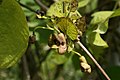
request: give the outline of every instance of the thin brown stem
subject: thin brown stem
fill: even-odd
[[[28,67],[28,64],[26,59],[26,55],[24,54],[22,58],[24,71],[25,72],[25,76],[26,76],[25,80],[30,80],[30,75]]]
[[[49,10],[47,9],[49,8],[45,5],[39,0],[33,0],[45,11]]]
[[[102,73],[106,78],[107,80],[111,80],[104,70],[103,69],[98,63],[96,60],[91,54],[84,46],[80,41],[77,42],[79,45],[87,54],[92,60]]]
[[[36,13],[37,12],[33,9],[25,5],[18,1],[19,4],[23,7],[31,11],[32,12]]]

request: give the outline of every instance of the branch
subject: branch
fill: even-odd
[[[95,59],[91,54],[84,46],[80,41],[77,42],[79,45],[87,54],[92,60],[102,73],[106,78],[107,80],[111,80],[109,77],[103,69],[98,63]]]
[[[19,4],[23,7],[31,11],[32,12],[36,13],[37,12],[33,9],[25,5],[18,1]]]
[[[47,9],[49,8],[45,5],[39,0],[33,0],[45,11],[49,10]]]
[[[26,59],[26,55],[24,54],[22,58],[24,71],[25,72],[25,76],[26,76],[25,80],[30,80],[30,75],[28,67],[28,64]]]

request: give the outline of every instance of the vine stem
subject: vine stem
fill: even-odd
[[[81,57],[81,56],[82,55],[77,52],[73,50],[72,51],[72,52]]]
[[[111,80],[109,77],[103,69],[98,63],[95,59],[91,54],[84,46],[80,41],[77,42],[79,45],[87,54],[92,60],[102,73],[106,78],[107,80]]]

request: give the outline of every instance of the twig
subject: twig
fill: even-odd
[[[39,0],[34,0],[42,9],[43,7],[43,10],[47,11],[48,9],[49,8],[45,5]]]
[[[27,62],[25,53],[22,58],[24,71],[26,76],[25,80],[30,80],[30,75]]]
[[[106,78],[107,80],[111,80],[109,77],[103,69],[98,63],[95,59],[91,54],[84,46],[80,41],[77,42],[79,45],[87,54],[92,60],[102,73]]]
[[[35,13],[37,12],[33,9],[25,5],[18,1],[19,4],[23,7]]]

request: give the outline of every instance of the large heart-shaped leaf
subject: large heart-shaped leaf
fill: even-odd
[[[23,53],[25,53],[27,46],[28,42],[29,34],[27,23],[25,17],[25,16],[21,8],[18,3],[14,0],[0,0],[0,68],[6,68],[11,66],[17,62],[21,57]]]

